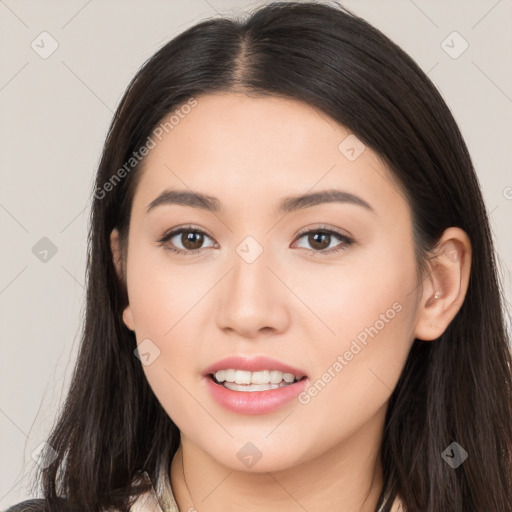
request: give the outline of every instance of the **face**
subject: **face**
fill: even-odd
[[[229,468],[250,471],[267,471],[289,468],[348,444],[355,435],[382,418],[389,398],[399,378],[414,337],[419,294],[410,209],[383,162],[344,128],[311,106],[293,100],[222,93],[196,97],[197,105],[160,139],[147,157],[133,201],[124,271],[130,301],[122,316],[127,326],[135,332],[146,377],[160,403],[191,446]],[[175,191],[206,195],[208,200],[191,202],[183,195],[164,194]],[[339,191],[332,194],[294,201],[299,196],[329,191]],[[259,457],[256,464],[243,464],[246,455]]]

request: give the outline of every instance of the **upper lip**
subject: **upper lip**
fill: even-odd
[[[291,373],[299,379],[307,375],[304,371],[275,359],[264,356],[258,356],[254,357],[248,356],[229,356],[214,363],[205,369],[203,373],[206,376],[215,373],[220,370],[233,369],[244,370],[253,372],[265,370],[273,370],[280,371],[284,373]]]

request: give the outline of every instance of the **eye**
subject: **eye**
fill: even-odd
[[[165,234],[158,242],[163,245],[169,250],[176,253],[188,255],[196,253],[202,250],[202,246],[206,238],[211,239],[208,235],[201,230],[198,229],[193,226],[185,226],[171,231]],[[176,245],[181,243],[181,247]]]
[[[193,226],[184,226],[167,232],[162,238],[157,241],[159,244],[164,245],[166,249],[179,254],[188,255],[197,253],[204,249],[203,245],[206,239],[211,239],[205,232]],[[315,254],[330,254],[340,251],[353,244],[354,240],[347,236],[333,229],[321,226],[314,229],[310,229],[299,234],[297,240],[305,238],[312,248],[309,251]],[[332,242],[339,239],[339,243],[332,246]],[[214,243],[208,247],[219,247]]]
[[[325,254],[329,254],[337,252],[346,248],[354,243],[354,240],[347,236],[335,230],[321,226],[314,229],[302,232],[297,239],[305,238],[307,236],[306,241],[312,247],[311,251],[314,253]],[[338,244],[330,245],[336,238],[340,241]]]

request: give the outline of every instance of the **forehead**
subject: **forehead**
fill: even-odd
[[[180,116],[174,116],[174,124],[160,125],[159,139],[154,137],[155,145],[146,158],[142,167],[137,196],[142,196],[147,205],[166,188],[189,189],[221,198],[222,203],[233,204],[243,201],[263,207],[267,200],[275,206],[277,198],[317,190],[342,187],[346,191],[377,203],[374,208],[391,200],[395,202],[401,198],[391,173],[377,154],[365,146],[343,126],[321,111],[305,103],[296,100],[277,97],[251,97],[238,93],[216,93],[197,97],[195,106],[183,111]]]
[[[197,97],[196,106],[179,118],[174,116],[175,123],[172,127],[168,126],[159,145],[162,151],[152,151],[148,159],[149,164],[165,150],[162,146],[188,154],[188,159],[201,161],[207,158],[217,159],[219,155],[226,164],[233,160],[242,163],[243,157],[246,165],[239,169],[239,174],[254,161],[266,164],[265,168],[270,169],[281,163],[301,157],[317,157],[323,154],[326,159],[338,153],[337,142],[341,135],[348,135],[347,130],[336,123],[328,116],[308,104],[296,100],[274,97],[252,97],[239,93],[215,93]],[[330,146],[330,154],[325,154],[325,149]]]

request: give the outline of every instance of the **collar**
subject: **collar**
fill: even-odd
[[[166,493],[165,499],[161,500],[158,497],[154,487],[147,474],[144,472],[147,479],[150,483],[151,487],[148,491],[139,495],[130,508],[130,512],[180,512],[171,489],[166,489]]]

